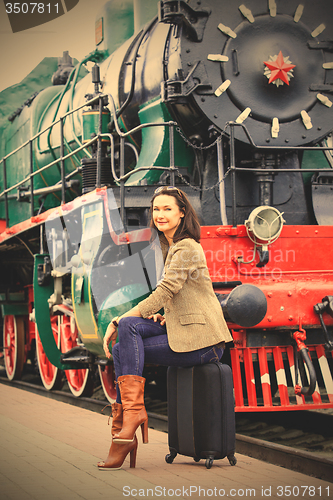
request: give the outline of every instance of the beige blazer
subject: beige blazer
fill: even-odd
[[[215,295],[207,266],[206,259],[201,245],[191,238],[186,238],[170,246],[165,262],[163,279],[149,297],[140,302],[138,306],[142,317],[146,318],[164,308],[169,346],[172,350],[178,352],[188,352],[220,343],[233,341],[223,315],[220,303]],[[165,242],[161,239],[162,252],[165,253]]]

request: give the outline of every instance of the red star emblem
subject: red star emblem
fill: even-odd
[[[296,66],[292,64],[288,64],[284,62],[282,51],[280,51],[275,61],[264,61],[264,63],[271,71],[271,75],[268,83],[274,82],[275,80],[280,79],[289,86],[289,81],[287,73]]]

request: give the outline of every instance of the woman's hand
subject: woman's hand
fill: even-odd
[[[112,342],[112,348],[115,344],[117,339],[118,333],[117,327],[111,322],[108,326],[104,337],[103,344],[103,349],[107,358],[111,358],[111,354],[109,350],[109,343]]]
[[[165,317],[158,313],[150,316],[148,316],[148,319],[153,319],[155,323],[156,322],[159,321],[161,325],[164,325],[166,320],[165,321]]]

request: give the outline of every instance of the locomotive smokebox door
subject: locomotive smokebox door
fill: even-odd
[[[201,11],[209,7],[210,13],[205,23],[202,39],[189,36],[188,19],[183,19],[182,40],[182,64],[183,80],[192,79],[197,81],[191,95],[199,108],[204,112],[208,120],[220,130],[224,130],[227,122],[243,123],[257,146],[302,146],[314,143],[328,135],[332,128],[333,112],[331,97],[333,78],[332,64],[333,26],[333,1],[320,2],[292,0],[280,0],[276,2],[264,0],[248,0],[244,6],[241,2],[213,2],[208,6],[205,1],[200,3]],[[249,139],[240,125],[235,128],[235,137],[248,144]],[[197,2],[189,2],[189,6],[194,6]],[[200,76],[206,75],[201,83]]]

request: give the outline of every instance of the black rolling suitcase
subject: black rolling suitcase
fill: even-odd
[[[170,453],[165,457],[166,463],[172,463],[177,454],[193,457],[196,462],[205,457],[207,469],[212,466],[214,459],[221,459],[227,456],[231,465],[235,465],[237,461],[235,457],[235,421],[232,374],[230,367],[218,362],[214,362],[187,368],[177,367],[169,367],[167,374],[168,400],[168,438]]]

